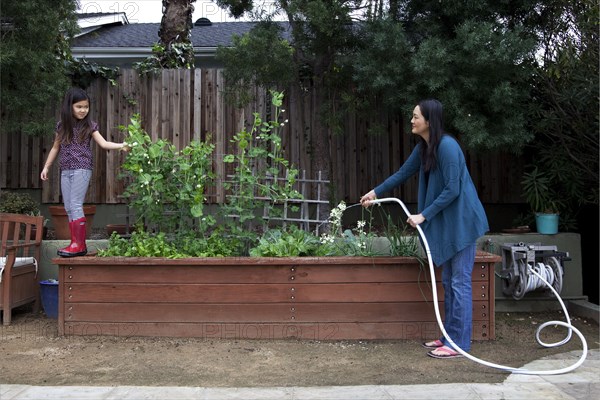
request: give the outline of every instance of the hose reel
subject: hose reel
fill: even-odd
[[[502,280],[502,290],[504,295],[511,296],[517,300],[522,299],[526,293],[547,287],[535,274],[530,272],[530,268],[540,275],[555,289],[557,293],[561,293],[564,273],[563,262],[571,260],[569,256],[568,252],[559,252],[556,246],[544,246],[538,243],[530,244],[520,242],[513,244],[507,243],[502,246],[502,269],[499,276]]]

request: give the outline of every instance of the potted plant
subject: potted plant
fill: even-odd
[[[553,186],[553,182],[549,173],[540,171],[536,165],[531,171],[524,173],[522,181],[522,187],[525,198],[535,215],[537,231],[543,234],[554,234],[558,233],[559,211],[563,205],[558,192]]]
[[[40,210],[39,203],[34,200],[32,196],[27,193],[22,193],[7,191],[2,191],[0,194],[0,212],[4,213],[25,214],[23,215],[40,216]],[[44,227],[43,238],[45,238],[47,229],[46,226],[47,221],[45,218],[44,223]],[[35,239],[35,228],[31,233],[31,237]]]

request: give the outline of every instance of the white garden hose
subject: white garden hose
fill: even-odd
[[[440,314],[437,295],[434,266],[429,245],[421,228],[418,224],[416,228],[423,242],[427,256],[431,277],[434,308],[438,325],[443,335],[450,345],[458,352],[467,358],[473,361],[486,366],[507,371],[513,373],[531,375],[556,375],[566,373],[575,370],[583,363],[587,356],[588,345],[582,333],[571,324],[570,318],[564,303],[555,289],[538,273],[529,266],[528,270],[535,275],[550,288],[560,303],[566,318],[567,322],[557,321],[549,321],[540,325],[537,330],[536,335],[536,339],[541,346],[548,347],[556,347],[565,343],[570,339],[572,330],[578,335],[582,343],[583,347],[582,355],[577,362],[565,368],[554,370],[537,371],[500,365],[485,361],[471,355],[456,345],[446,332],[443,325]],[[557,325],[566,327],[569,331],[567,338],[559,342],[548,344],[540,340],[540,332],[549,325]],[[396,198],[383,198],[370,201],[372,205],[381,203],[394,202],[399,204],[409,218],[412,215],[402,201]]]

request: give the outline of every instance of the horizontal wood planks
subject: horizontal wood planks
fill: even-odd
[[[362,258],[358,257],[304,258],[221,258],[169,260],[165,259],[79,257],[53,260],[59,265],[60,283],[59,330],[61,334],[91,334],[157,336],[185,336],[206,337],[237,332],[240,338],[252,337],[338,339],[379,339],[430,338],[440,334],[434,319],[431,286],[428,275],[413,259],[400,257]],[[494,339],[493,269],[497,256],[478,254],[473,273],[473,298],[474,340]],[[437,280],[437,297],[443,301],[443,289]]]
[[[153,140],[160,138],[169,140],[180,150],[193,139],[205,140],[209,135],[216,146],[213,169],[222,180],[228,172],[222,156],[232,151],[231,138],[243,128],[250,129],[254,120],[253,111],[267,119],[270,99],[266,89],[255,88],[255,101],[241,109],[225,102],[225,83],[222,69],[169,70],[141,77],[134,69],[122,69],[115,86],[102,79],[95,80],[87,89],[91,99],[90,115],[99,125],[101,134],[108,140],[122,141],[125,134],[119,126],[126,126],[133,115],[139,113],[142,118],[142,124]],[[341,133],[328,132],[333,176],[327,177],[335,186],[335,198],[353,203],[365,193],[398,169],[414,148],[416,141],[406,130],[408,123],[407,116],[378,114],[365,119],[350,113],[343,117]],[[48,181],[43,183],[39,177],[44,162],[52,145],[53,131],[41,139],[15,133],[0,136],[0,189],[42,189],[43,203],[60,203],[60,190],[57,162],[53,167]],[[313,143],[318,117],[322,112],[317,96],[292,88],[285,91],[283,120],[289,121],[281,131],[284,155],[297,168],[312,178],[316,177]],[[507,153],[466,152],[467,162],[482,201],[489,203],[519,203],[523,160],[519,157]],[[94,176],[102,179],[93,179],[86,199],[87,203],[102,204],[123,203],[124,182],[118,176],[125,153],[112,151],[108,153],[95,146]],[[416,178],[412,178],[393,194],[408,203],[416,202]],[[224,199],[221,185],[217,185],[216,193],[207,193],[220,202]],[[59,102],[52,112],[57,120]],[[377,134],[372,133],[372,127],[378,127]]]

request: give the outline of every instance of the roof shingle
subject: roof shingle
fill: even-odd
[[[73,42],[73,47],[92,47],[96,48],[101,47],[150,47],[159,41],[158,32],[160,28],[160,23],[141,23],[112,26],[105,26],[89,34],[78,37]],[[250,31],[257,23],[255,22],[216,22],[209,26],[194,26],[191,35],[191,40],[194,47],[205,47],[230,46],[232,43],[232,35],[242,35]],[[287,29],[287,23],[281,23],[284,30]]]

